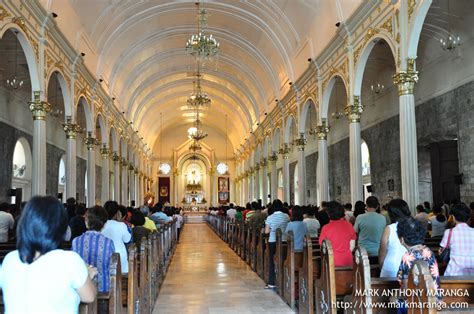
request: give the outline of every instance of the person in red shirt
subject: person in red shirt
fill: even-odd
[[[345,213],[342,205],[335,201],[327,202],[326,210],[330,219],[329,223],[323,226],[319,239],[320,245],[326,239],[330,240],[334,254],[334,262],[336,267],[341,266],[349,266],[353,265],[352,252],[354,250],[357,237],[353,227],[350,223],[345,220]]]
[[[252,212],[252,207],[251,203],[247,203],[246,205],[246,209],[242,212],[242,214],[245,221],[246,219],[247,212],[248,214],[251,210]]]

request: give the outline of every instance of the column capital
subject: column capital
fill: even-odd
[[[46,120],[46,117],[47,113],[51,111],[51,106],[48,102],[41,100],[39,91],[34,91],[34,93],[33,100],[28,102],[30,111],[31,111],[33,116],[33,120]]]
[[[285,143],[283,147],[279,149],[279,154],[283,156],[284,159],[288,159],[289,157],[289,153],[290,155],[291,150],[288,143]]]
[[[322,119],[321,125],[318,125],[316,128],[316,133],[319,140],[327,140],[327,134],[329,133],[330,129],[329,125],[327,123],[327,119]]]
[[[252,175],[253,174],[255,170],[254,167],[250,167],[248,171],[249,175]]]
[[[260,163],[260,165],[262,168],[267,166],[268,164],[268,160],[265,158],[263,158]]]
[[[354,96],[354,103],[355,104],[346,106],[344,111],[349,121],[349,123],[360,123],[360,119],[363,112],[363,107],[360,103],[360,96]]]
[[[276,152],[273,152],[271,156],[270,155],[269,159],[271,162],[276,162],[278,160],[278,156]]]
[[[138,168],[135,168],[134,170],[134,174],[137,175],[139,175],[140,172]]]
[[[173,172],[174,177],[175,176],[179,176],[179,169],[176,167],[174,167]]]
[[[398,92],[399,96],[410,94],[414,94],[414,87],[417,82],[419,78],[418,75],[418,71],[415,70],[415,59],[411,58],[407,58],[407,71],[400,71],[393,76],[394,84],[398,86]]]
[[[256,172],[260,170],[260,163],[256,163],[255,167],[254,168],[255,173]]]
[[[103,159],[108,159],[110,157],[110,153],[111,153],[108,147],[105,144],[101,147],[100,152]]]
[[[66,123],[62,124],[64,130],[66,134],[66,139],[76,139],[76,136],[79,131],[80,133],[80,127],[78,124],[72,123],[72,119],[69,115],[66,120]]]
[[[114,151],[112,154],[112,159],[115,163],[120,161],[120,156],[117,154],[118,153]]]
[[[90,151],[94,150],[97,144],[98,144],[98,140],[96,138],[92,137],[91,132],[88,132],[88,137],[84,138],[84,142],[88,150]]]
[[[121,159],[121,164],[123,167],[127,167],[128,165],[128,163],[126,159],[124,158]]]
[[[307,143],[307,140],[304,134],[305,133],[300,133],[300,137],[295,140],[295,143],[298,148],[298,151],[304,151],[304,149]]]
[[[128,169],[130,172],[134,172],[135,169],[132,163],[129,163],[128,165]]]

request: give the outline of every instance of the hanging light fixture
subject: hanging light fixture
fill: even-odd
[[[196,2],[196,5],[198,14],[197,19],[198,33],[194,35],[187,41],[186,46],[186,51],[194,57],[201,59],[208,59],[216,55],[219,50],[219,44],[215,38],[212,35],[208,36],[203,33],[207,24],[207,18],[208,14],[206,9],[200,7],[200,2]]]
[[[196,80],[194,86],[194,90],[193,92],[187,100],[187,105],[191,108],[202,107],[210,105],[211,101],[211,99],[208,95],[207,93],[203,92],[201,85],[200,61],[197,61],[197,65]]]
[[[337,120],[341,118],[343,115],[343,114],[340,110],[339,112],[338,103],[338,87],[337,80],[335,84],[336,94],[335,96],[336,100],[336,111],[332,113],[332,115],[333,119]]]
[[[204,131],[202,129],[202,125],[200,120],[199,119],[199,112],[200,111],[196,110],[196,115],[197,113],[196,120],[192,128],[188,129],[188,132],[191,130],[191,133],[189,133],[188,134],[189,138],[195,141],[200,141],[209,135]]]
[[[54,82],[55,80],[54,89],[55,93],[54,100],[53,108],[57,108],[50,112],[50,115],[56,117],[56,118],[63,114],[63,111],[59,109],[59,97],[58,90],[59,92],[58,77],[58,73],[57,71],[53,73],[54,77]],[[50,99],[49,95],[48,97],[48,101]]]
[[[219,174],[223,175],[228,173],[228,170],[229,168],[226,162],[221,162],[217,165],[216,169]],[[228,142],[227,125],[227,113],[225,116],[225,127],[226,133],[225,152],[225,156],[227,162],[227,147]]]
[[[160,162],[159,169],[161,173],[165,175],[169,174],[171,170],[171,166],[167,163],[164,163],[162,160],[162,140],[163,136],[162,131],[163,124],[162,113],[160,112],[160,153]]]
[[[448,0],[447,3],[448,24],[448,33],[445,39],[441,38],[440,43],[442,48],[447,51],[454,51],[461,44],[460,40],[460,36],[452,32],[451,27],[451,21],[450,4],[450,0]]]
[[[15,39],[15,68],[13,77],[11,79],[7,79],[6,82],[7,87],[15,90],[21,88],[23,85],[24,83],[25,82],[17,77],[18,56],[18,42],[17,35],[18,37],[18,33],[16,30],[15,34],[16,38]]]

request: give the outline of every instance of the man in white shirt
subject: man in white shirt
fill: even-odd
[[[1,243],[8,242],[9,229],[10,230],[14,229],[14,224],[15,222],[13,216],[9,213],[10,205],[6,203],[2,203],[1,205],[0,203],[0,241]]]
[[[226,213],[229,218],[233,220],[235,220],[236,210],[233,203],[232,202],[229,206],[229,208]]]
[[[109,201],[104,204],[104,207],[108,214],[109,219],[105,224],[101,232],[105,236],[109,238],[114,242],[115,252],[119,253],[121,258],[122,273],[128,273],[128,257],[126,248],[124,244],[130,242],[132,238],[131,234],[128,229],[126,224],[120,221],[117,221],[121,214],[119,210],[117,202],[113,201]]]

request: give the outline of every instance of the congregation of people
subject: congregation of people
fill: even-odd
[[[5,309],[7,313],[76,313],[80,302],[88,303],[93,301],[98,293],[107,293],[110,288],[110,266],[113,253],[119,253],[122,274],[128,274],[128,246],[133,243],[138,245],[142,239],[161,227],[176,221],[177,237],[183,224],[183,217],[180,209],[160,204],[147,203],[139,208],[125,207],[114,201],[108,201],[102,206],[95,206],[88,208],[83,204],[79,204],[71,197],[64,205],[52,196],[35,196],[28,202],[24,202],[18,210],[11,204],[0,204],[0,243],[16,243],[16,249],[3,256],[0,274],[0,286],[2,290]]]
[[[406,288],[409,273],[416,260],[422,260],[427,263],[437,291],[437,301],[441,302],[440,283],[440,276],[474,276],[474,203],[467,205],[455,200],[450,203],[436,204],[432,207],[429,201],[416,207],[416,214],[412,214],[407,203],[401,199],[393,199],[387,204],[380,204],[376,197],[370,195],[365,202],[359,201],[354,204],[341,204],[335,201],[323,202],[321,207],[311,206],[290,206],[286,203],[276,200],[264,207],[260,201],[247,204],[245,208],[232,205],[225,207],[210,209],[210,215],[224,217],[236,223],[245,222],[252,228],[263,228],[268,237],[269,276],[265,289],[275,289],[275,266],[276,236],[278,228],[282,233],[282,239],[284,243],[289,230],[293,236],[292,240],[296,269],[301,268],[303,244],[306,235],[310,234],[312,238],[318,238],[320,245],[326,238],[330,241],[334,255],[334,263],[336,267],[353,266],[353,250],[359,245],[366,250],[370,260],[379,266],[381,278],[397,278],[402,288]],[[432,246],[426,245],[426,241],[437,243],[436,251],[432,251]],[[443,251],[449,249],[449,262],[443,256]]]

